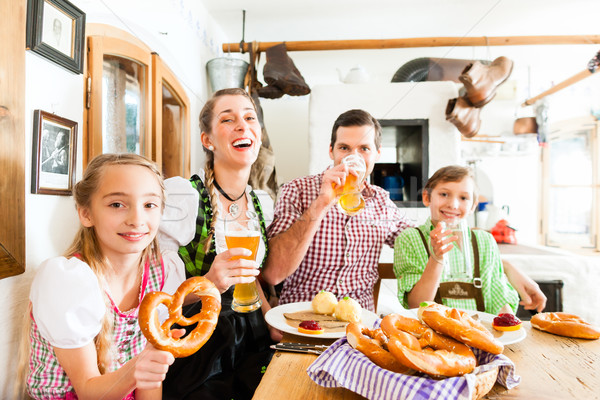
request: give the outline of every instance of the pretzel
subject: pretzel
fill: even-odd
[[[407,367],[427,374],[434,377],[449,377],[460,376],[472,372],[476,365],[476,359],[473,353],[469,347],[450,338],[437,334],[432,329],[427,329],[419,339],[409,333],[402,331],[397,332],[394,336],[390,337],[388,344],[389,351],[401,364]]]
[[[349,323],[346,328],[346,334],[348,342],[351,346],[365,355],[375,364],[383,368],[394,372],[403,373],[408,372],[408,368],[404,366],[393,356],[384,347],[388,339],[380,329],[374,330],[369,329],[365,326],[359,323]]]
[[[431,303],[421,307],[418,312],[420,319],[430,327],[438,332],[451,337],[465,344],[488,352],[492,354],[501,354],[504,348],[503,344],[494,338],[493,334],[489,331],[479,322],[470,317],[466,312],[435,303]]]
[[[389,314],[384,317],[381,322],[381,328],[387,337],[391,337],[401,332],[408,332],[419,338],[430,328],[426,325],[416,319],[403,316],[399,314]]]
[[[558,335],[569,337],[587,339],[600,339],[600,330],[582,319],[579,316],[562,312],[547,312],[535,314],[530,321],[532,326],[538,330],[545,331]]]
[[[197,276],[190,278],[183,282],[172,296],[163,292],[152,292],[145,295],[140,305],[139,314],[139,324],[144,335],[151,344],[158,349],[171,352],[176,357],[187,357],[200,349],[211,336],[216,326],[221,306],[220,293],[213,283],[204,277]],[[182,315],[182,307],[184,299],[189,293],[198,296],[202,303],[201,312],[189,318]],[[173,338],[170,331],[173,324],[177,324],[181,326],[188,326],[194,323],[198,324],[189,334],[182,338]],[[158,319],[158,307],[161,303],[168,308],[169,318],[161,325]]]

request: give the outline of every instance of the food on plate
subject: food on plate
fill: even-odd
[[[335,316],[327,315],[317,314],[312,311],[297,311],[299,312],[287,313],[283,313],[287,324],[296,329],[302,321],[313,320],[319,323],[320,326],[327,332],[344,332],[347,325],[347,322],[337,320]]]
[[[388,347],[391,354],[406,367],[422,372],[434,377],[449,377],[460,376],[472,372],[476,365],[476,359],[472,351],[468,346],[448,337],[439,334],[428,328],[419,339],[415,336],[407,332],[402,331],[389,338]]]
[[[558,335],[569,337],[587,339],[596,339],[600,338],[600,329],[592,325],[584,320],[579,316],[562,312],[546,312],[535,314],[530,321],[532,326],[537,329]]]
[[[338,302],[337,299],[333,293],[323,290],[322,290],[312,299],[312,307],[314,312],[318,314],[333,315],[335,311],[335,308]]]
[[[511,313],[501,313],[493,319],[492,326],[495,330],[502,331],[515,331],[521,328],[522,323],[521,320]]]
[[[347,296],[340,300],[337,304],[335,308],[335,315],[337,319],[344,321],[357,323],[361,321],[362,308],[358,302]]]
[[[175,357],[186,357],[194,353],[202,347],[211,336],[216,326],[221,306],[221,299],[219,291],[212,282],[201,276],[197,276],[188,279],[181,284],[172,296],[163,292],[152,292],[145,295],[139,307],[139,323],[141,330],[148,341],[158,349],[171,352]],[[189,318],[182,315],[182,307],[184,299],[189,294],[193,294],[201,300],[202,307],[199,313]],[[170,332],[172,325],[189,326],[197,323],[197,325],[189,334],[182,338],[173,338]],[[166,321],[161,324],[158,317],[158,307],[161,303],[168,308],[169,315]]]
[[[465,344],[488,352],[494,354],[501,354],[504,348],[503,344],[496,339],[491,332],[486,329],[480,322],[473,319],[466,312],[435,303],[423,303],[418,311],[419,319],[433,329],[438,332],[451,337]]]
[[[309,320],[311,321],[303,321],[299,324],[298,329],[299,332],[307,334],[314,334],[316,335],[324,333],[324,329],[319,325],[319,323],[313,320]]]
[[[408,373],[409,369],[403,365],[388,351],[384,347],[388,339],[380,329],[372,330],[359,323],[349,323],[346,328],[346,334],[348,342],[351,346],[362,353],[374,363],[382,368],[392,371],[402,373]]]

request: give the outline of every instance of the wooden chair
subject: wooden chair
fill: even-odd
[[[378,268],[379,278],[376,283],[373,290],[374,296],[374,303],[375,309],[377,312],[377,307],[380,288],[382,278],[383,279],[396,279],[393,269],[393,263],[379,263]]]

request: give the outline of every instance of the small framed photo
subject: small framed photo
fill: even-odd
[[[28,0],[27,19],[27,48],[32,51],[69,70],[78,74],[83,72],[83,68],[85,33],[85,13],[66,0]]]
[[[32,164],[31,193],[39,194],[70,195],[74,184],[77,146],[77,128],[78,124],[74,121],[69,120],[41,110],[34,110],[34,122]]]

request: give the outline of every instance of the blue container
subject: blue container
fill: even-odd
[[[404,185],[403,177],[399,176],[384,176],[383,179],[383,188],[390,193],[390,199],[394,201],[403,201],[403,196],[402,189]]]

